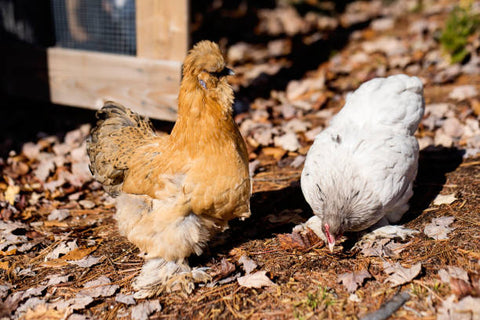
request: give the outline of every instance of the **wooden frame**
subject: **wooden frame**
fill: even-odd
[[[133,109],[143,115],[159,119],[172,121],[176,119],[177,99],[181,77],[181,66],[189,45],[188,12],[188,0],[169,1],[165,0],[136,0],[136,22],[137,56],[131,56],[53,47],[46,49],[46,66],[50,101],[57,104],[76,106],[95,109],[101,107],[104,101],[113,100]],[[17,95],[26,95],[30,92],[24,88],[13,88],[11,86],[4,91]],[[23,70],[22,80],[28,77],[27,71]],[[16,53],[11,53],[10,57],[14,57]]]

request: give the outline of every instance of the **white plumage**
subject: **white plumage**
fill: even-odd
[[[353,93],[348,96],[344,107],[332,120],[329,127],[318,135],[308,153],[301,179],[301,185],[304,196],[312,208],[314,216],[305,224],[327,242],[332,251],[336,240],[345,232],[360,231],[372,226],[398,222],[408,209],[408,202],[413,193],[412,185],[417,173],[419,148],[414,133],[424,113],[423,88],[422,82],[418,78],[405,75],[396,75],[386,78],[377,78],[364,83]]]

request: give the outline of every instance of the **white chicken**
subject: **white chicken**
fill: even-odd
[[[354,92],[347,97],[345,106],[332,120],[329,127],[316,136],[314,143],[308,152],[301,178],[302,191],[314,214],[304,225],[311,229],[326,242],[332,252],[336,242],[344,232],[357,232],[373,226],[378,227],[398,222],[409,207],[408,202],[413,193],[412,186],[417,173],[419,147],[414,134],[424,112],[423,85],[419,78],[401,74],[383,78],[376,78],[363,84]]]

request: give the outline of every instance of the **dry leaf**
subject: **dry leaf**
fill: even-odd
[[[150,300],[141,303],[134,307],[132,307],[131,316],[132,320],[147,320],[150,314],[161,311],[162,308],[159,301],[157,300]]]
[[[119,294],[115,296],[115,301],[118,302],[128,305],[135,305],[136,303],[133,294],[127,295],[123,294]]]
[[[89,254],[93,252],[97,249],[97,246],[91,246],[93,247],[83,248],[77,248],[69,252],[62,257],[63,260],[78,260],[82,259]]]
[[[338,276],[337,281],[342,283],[346,288],[349,293],[351,293],[355,292],[358,287],[358,286],[362,285],[363,281],[366,279],[371,278],[370,274],[367,270],[357,271],[346,273],[344,273]]]
[[[238,283],[242,286],[249,288],[262,288],[262,287],[275,285],[266,275],[266,271],[257,271],[257,272],[249,274],[246,275],[237,279]]]
[[[73,250],[78,248],[77,243],[76,245],[76,240],[72,240],[74,241],[66,242],[62,242],[51,252],[47,255],[45,259],[47,260],[58,259],[60,256],[65,254]]]
[[[282,148],[272,147],[266,147],[262,149],[262,151],[263,153],[268,156],[272,156],[274,159],[279,160],[286,154],[286,150]]]
[[[87,316],[86,315],[77,313],[75,313],[71,314],[68,318],[68,320],[89,320],[92,319]]]
[[[218,279],[222,279],[229,275],[235,271],[235,265],[224,258],[222,258],[221,262],[213,267],[212,270],[211,274],[212,278]]]
[[[70,211],[66,209],[54,209],[47,218],[48,221],[52,221],[54,220],[58,221],[62,221],[70,216]]]
[[[475,86],[473,85],[460,85],[462,86],[457,86],[450,92],[449,97],[450,98],[455,100],[460,101],[477,96],[478,92]]]
[[[439,206],[443,204],[447,204],[448,205],[452,203],[457,200],[454,193],[448,195],[444,195],[438,194],[437,197],[433,200],[433,204]]]
[[[65,228],[69,227],[69,225],[68,223],[55,220],[51,220],[53,221],[44,221],[43,224],[46,227],[54,227]]]
[[[32,297],[34,298],[30,298],[27,300],[15,310],[15,314],[18,316],[19,315],[25,314],[28,310],[34,309],[38,306],[41,305],[45,305],[45,301],[44,301],[37,297]]]
[[[8,293],[12,287],[12,285],[11,285],[7,283],[0,285],[0,299],[4,300],[3,299],[8,295]]]
[[[421,269],[421,263],[416,264],[410,268],[405,268],[401,266],[398,262],[393,265],[385,261],[384,266],[384,272],[390,275],[385,281],[391,282],[391,286],[393,287],[404,284],[411,281],[420,273]]]
[[[455,278],[463,280],[468,282],[469,280],[468,273],[463,269],[459,267],[453,266],[448,266],[447,269],[442,269],[438,271],[438,274],[442,282],[449,283],[451,279],[451,278]]]
[[[88,282],[84,285],[84,289],[79,292],[79,294],[87,296],[94,298],[99,297],[108,297],[113,295],[119,287],[118,285],[111,285],[111,280],[105,276],[101,276],[96,279]]]
[[[26,299],[35,296],[41,296],[47,287],[45,286],[36,286],[38,287],[33,287],[26,290],[23,294],[22,299]]]
[[[86,295],[81,294],[77,294],[75,297],[75,298],[68,300],[67,303],[71,309],[75,310],[79,310],[83,309],[95,300],[91,297]]]
[[[14,205],[16,197],[19,193],[20,191],[20,187],[15,185],[9,185],[6,190],[4,196],[5,196],[5,200],[12,205]]]
[[[55,285],[62,283],[68,282],[71,277],[70,275],[50,275],[49,278],[48,282],[46,285],[47,287]]]
[[[65,316],[64,312],[58,311],[57,309],[56,311],[54,307],[44,304],[46,303],[43,303],[39,304],[34,308],[27,311],[24,318],[26,320],[54,320],[58,319],[59,320],[64,318]]]
[[[277,237],[279,239],[280,245],[283,249],[288,250],[297,249],[302,250],[306,250],[310,248],[321,240],[310,228],[305,228],[303,232],[294,231],[289,234],[278,234]]]
[[[285,150],[293,152],[294,151],[298,150],[301,146],[299,142],[296,134],[292,132],[289,132],[281,136],[274,137],[274,144],[276,147],[280,147]]]
[[[438,309],[437,320],[473,320],[480,319],[480,298],[475,298],[468,296],[462,299],[458,302],[455,302],[456,298],[454,295],[450,295],[443,303],[442,306]]]
[[[436,240],[448,239],[448,236],[447,236],[450,231],[454,230],[454,228],[447,227],[454,221],[454,217],[448,216],[447,217],[443,217],[437,218],[432,219],[432,223],[426,225],[424,229],[424,232],[427,236],[432,238]]]
[[[64,259],[67,260],[67,263],[76,265],[83,268],[88,268],[99,263],[103,260],[103,257],[97,257],[89,256],[82,259],[75,261],[76,260],[71,261],[71,260]]]
[[[7,261],[4,261],[0,262],[0,269],[7,270],[8,272],[9,266],[9,262]]]
[[[257,264],[253,260],[249,258],[245,255],[244,255],[240,257],[238,261],[242,264],[244,269],[246,272],[246,274],[250,274],[257,266]]]
[[[472,294],[473,288],[468,281],[469,280],[465,281],[461,279],[453,278],[452,278],[449,284],[450,284],[450,288],[452,289],[452,293],[453,293],[458,297],[463,297]]]
[[[22,147],[22,152],[29,160],[33,160],[37,158],[40,152],[40,148],[41,149],[39,145],[32,142],[26,142]]]

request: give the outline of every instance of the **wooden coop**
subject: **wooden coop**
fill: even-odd
[[[2,90],[11,95],[20,95],[46,99],[57,104],[95,109],[100,107],[105,100],[114,100],[150,117],[169,121],[176,120],[177,98],[181,76],[181,66],[189,45],[188,15],[188,0],[169,1],[165,0],[61,0],[39,1],[49,6],[52,32],[55,36],[48,46],[39,45],[35,40],[27,39],[29,34],[36,31],[35,19],[31,16],[43,14],[41,10],[19,17],[19,10],[32,4],[28,0],[0,0],[0,13],[14,16],[9,23],[3,22],[4,35],[8,38],[20,38],[22,45],[6,45],[2,36],[2,49],[7,50],[3,62],[5,70],[2,85]],[[48,94],[38,94],[38,90],[43,87],[48,89]],[[47,21],[43,18],[37,23],[37,27],[43,27]],[[28,32],[29,26],[33,32]],[[25,86],[32,89],[26,90]]]

